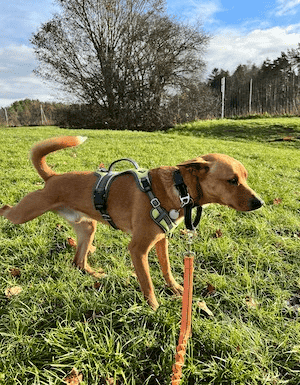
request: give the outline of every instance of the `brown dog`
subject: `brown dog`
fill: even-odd
[[[77,249],[74,261],[75,265],[94,275],[99,276],[87,263],[88,252],[93,252],[95,248],[92,243],[96,229],[97,221],[107,223],[95,208],[93,200],[93,193],[97,179],[96,173],[86,172],[74,172],[58,175],[46,164],[45,157],[51,152],[68,147],[77,146],[86,139],[81,137],[63,137],[50,139],[35,145],[32,150],[31,156],[33,164],[39,174],[46,182],[44,189],[33,192],[24,197],[17,205],[13,207],[6,205],[0,209],[0,214],[16,224],[27,222],[48,211],[55,211],[70,222],[77,234]],[[184,213],[173,178],[174,170],[179,170],[195,206],[201,206],[210,203],[217,203],[231,207],[239,211],[248,211],[260,208],[263,203],[246,183],[247,171],[241,163],[229,156],[218,154],[208,154],[180,164],[176,167],[161,167],[150,170],[153,192],[167,212],[173,209],[179,213],[178,221],[183,219]],[[158,306],[149,270],[148,259],[149,250],[155,245],[162,272],[168,286],[176,293],[182,294],[183,288],[175,280],[171,272],[168,254],[168,243],[164,232],[151,218],[149,214],[151,207],[149,199],[146,194],[139,189],[132,175],[124,175],[115,179],[111,186],[107,204],[107,210],[118,228],[132,235],[132,239],[129,245],[129,249],[136,272],[142,291],[150,306],[155,310]]]

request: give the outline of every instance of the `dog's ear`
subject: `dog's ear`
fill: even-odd
[[[184,169],[195,175],[196,173],[199,174],[199,172],[204,173],[208,173],[209,169],[210,169],[211,163],[204,160],[203,158],[199,157],[192,160],[189,160],[177,165],[178,168],[181,169],[183,168]]]

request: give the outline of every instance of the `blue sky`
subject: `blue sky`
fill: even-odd
[[[236,0],[167,0],[167,9],[170,14],[177,15],[191,24],[200,23],[205,31],[211,35],[211,40],[204,58],[207,64],[206,74],[210,73],[214,67],[232,71],[240,64],[254,63],[260,65],[266,58],[273,59],[279,56],[281,52],[291,48],[296,48],[300,42],[300,0],[255,0],[244,2]],[[56,9],[54,3],[50,0],[0,0],[0,107],[9,106],[13,101],[26,98],[37,99],[44,101],[52,101],[62,97],[58,95],[56,90],[35,76],[32,72],[37,65],[29,39],[42,23],[50,19]]]

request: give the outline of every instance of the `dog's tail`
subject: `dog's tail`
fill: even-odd
[[[79,136],[66,136],[64,137],[58,137],[49,139],[38,143],[32,148],[31,153],[31,159],[34,166],[41,177],[46,181],[52,176],[57,174],[47,165],[45,157],[50,153],[64,148],[77,146],[84,142],[88,138]]]

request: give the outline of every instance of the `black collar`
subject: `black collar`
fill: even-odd
[[[202,211],[202,206],[197,206],[197,211],[196,216],[194,222],[192,219],[192,210],[195,206],[193,201],[188,192],[187,187],[179,170],[175,170],[173,176],[174,184],[178,191],[181,204],[181,207],[184,208],[184,213],[185,225],[188,230],[194,231],[198,225],[201,219]]]

